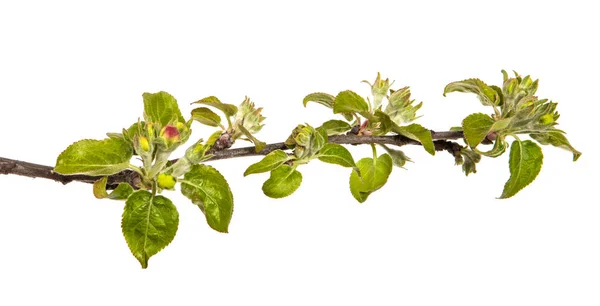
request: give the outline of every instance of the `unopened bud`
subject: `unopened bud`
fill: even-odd
[[[163,189],[171,189],[175,186],[176,182],[175,178],[173,176],[163,173],[162,173],[158,175],[157,180],[158,186]]]
[[[542,116],[539,121],[540,121],[541,124],[546,125],[550,124],[554,122],[554,118],[552,114],[546,114]]]
[[[138,142],[139,140],[139,145],[142,150],[146,152],[149,151],[150,151],[150,146],[149,142],[147,138],[143,136],[140,136]]]
[[[171,125],[167,125],[162,129],[160,133],[160,137],[166,140],[167,143],[171,144],[179,141],[180,139],[180,133],[177,127]]]

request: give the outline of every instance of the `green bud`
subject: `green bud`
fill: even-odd
[[[389,80],[387,77],[385,80],[381,79],[380,73],[378,73],[376,78],[373,84],[371,84],[367,81],[362,81],[372,86],[371,87],[371,91],[373,96],[373,104],[374,109],[378,109],[385,97],[386,97],[391,85]]]
[[[138,139],[139,142],[139,146],[142,150],[146,152],[150,151],[150,145],[147,137],[142,136]]]
[[[173,189],[176,183],[176,182],[175,178],[171,175],[166,174],[164,173],[160,173],[157,178],[157,182],[159,187],[163,189]]]
[[[542,116],[541,115],[539,122],[544,125],[546,125],[554,123],[554,116],[551,114],[546,114]]]

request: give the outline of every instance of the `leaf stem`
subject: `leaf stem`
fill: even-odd
[[[373,157],[374,162],[377,158],[377,153],[376,146],[373,142],[371,145],[372,149]]]
[[[132,164],[131,165],[130,163],[129,168],[137,173],[141,176],[142,176],[146,175],[144,174],[144,170],[143,170],[139,167],[136,166]]]

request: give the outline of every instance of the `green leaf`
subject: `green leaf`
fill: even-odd
[[[231,220],[233,211],[233,196],[227,181],[217,170],[210,166],[201,164],[192,166],[189,172],[184,175],[184,179],[181,182],[181,193],[188,198],[204,212],[208,225],[215,230],[219,232],[227,233],[229,224]]]
[[[488,157],[497,157],[503,154],[508,146],[508,143],[505,141],[504,136],[500,136],[502,137],[498,137],[494,142],[494,145],[492,149],[488,151],[481,151],[477,149],[475,149],[476,152],[480,154],[484,155]]]
[[[117,138],[109,138],[102,140],[82,140],[74,143],[70,146],[58,156],[54,171],[63,175],[82,174],[90,175],[94,176],[109,175],[117,173],[128,168],[133,153],[133,149],[130,143],[123,139]]]
[[[418,124],[413,124],[406,126],[400,126],[394,125],[392,129],[396,133],[408,138],[421,142],[425,150],[432,155],[435,155],[435,146],[432,139],[431,131]]]
[[[510,124],[512,120],[512,118],[505,118],[497,121],[495,121],[490,130],[493,131],[499,131],[507,128]]]
[[[290,195],[298,189],[301,184],[302,180],[302,174],[293,167],[284,164],[277,168],[271,171],[270,178],[264,182],[262,189],[265,195],[272,198],[281,198],[286,197]]]
[[[208,96],[210,97],[207,97],[192,103],[193,104],[201,104],[211,106],[216,108],[220,110],[227,116],[233,116],[237,113],[238,109],[235,105],[222,103],[217,97],[213,96]]]
[[[384,112],[380,110],[376,110],[369,120],[372,127],[374,127],[374,135],[385,135],[393,129],[399,127],[391,119],[389,115]]]
[[[333,109],[334,113],[343,113],[364,112],[368,111],[369,107],[365,100],[359,95],[352,91],[348,90],[339,93],[336,97],[334,102]]]
[[[363,158],[356,163],[361,174],[360,178],[356,171],[352,172],[350,176],[350,190],[355,199],[361,203],[365,202],[371,193],[381,188],[386,182],[392,170],[392,166],[393,162],[391,157],[387,154],[383,154],[376,159],[370,158]]]
[[[328,163],[340,165],[344,167],[356,167],[354,160],[350,152],[343,146],[339,144],[330,143],[326,143],[321,149],[318,154],[318,160]]]
[[[450,92],[456,92],[475,93],[478,97],[483,105],[490,106],[499,105],[501,101],[499,94],[491,87],[482,81],[478,79],[468,79],[462,81],[454,82],[447,85],[444,90],[444,96]]]
[[[573,161],[575,161],[580,157],[582,153],[575,149],[570,143],[566,137],[561,131],[557,130],[551,130],[544,133],[530,134],[530,137],[538,142],[543,145],[550,145],[564,149],[569,151],[573,153]]]
[[[474,151],[469,148],[463,148],[460,152],[460,158],[457,159],[457,164],[460,165],[462,164],[462,169],[466,176],[472,173],[476,173],[476,165],[481,159],[481,155]]]
[[[466,141],[471,148],[475,148],[482,140],[486,138],[487,134],[491,131],[494,121],[490,116],[482,113],[475,113],[468,116],[463,120],[462,125]]]
[[[157,93],[143,93],[144,107],[144,118],[146,122],[151,122],[158,123],[163,127],[174,121],[185,123],[185,121],[179,109],[176,99],[171,95],[166,92],[162,91]]]
[[[394,166],[401,168],[405,165],[407,161],[411,161],[411,159],[410,158],[406,156],[404,152],[400,150],[396,150],[389,147],[385,145],[381,144],[380,146],[383,147],[390,156],[392,159]]]
[[[541,148],[536,144],[530,140],[522,141],[515,140],[512,144],[509,161],[509,165],[511,176],[504,186],[504,190],[500,198],[502,199],[511,197],[528,185],[536,178],[541,169],[543,161],[543,156]]]
[[[161,196],[154,196],[149,192],[144,190],[140,190],[135,192],[127,199],[122,218],[122,231],[126,241],[132,253],[138,260],[144,269],[148,267],[148,261],[150,257],[156,254],[170,243],[174,238],[178,229],[179,215],[174,205],[168,198]]]
[[[255,151],[258,152],[262,151],[266,146],[266,143],[259,140],[248,130],[242,125],[239,125],[238,128],[242,133],[244,135],[248,138],[248,140],[252,142],[255,146]]]
[[[127,129],[123,129],[123,133],[122,133],[125,139],[131,142],[133,142],[136,135],[138,136],[143,134],[142,132],[146,130],[146,125],[144,121],[140,121],[133,124]]]
[[[106,198],[116,200],[126,200],[134,191],[133,187],[127,183],[121,183],[110,193],[107,192],[106,187],[108,177],[104,176],[93,184],[93,191],[95,198],[102,199]]]
[[[249,166],[244,173],[244,176],[251,174],[267,172],[275,169],[280,166],[287,161],[290,160],[290,156],[282,150],[276,150],[266,155],[266,156],[260,161]]]
[[[322,128],[326,131],[328,136],[331,135],[335,135],[343,133],[351,129],[352,127],[351,125],[344,121],[340,120],[329,120],[322,124],[321,128]]]
[[[332,95],[325,93],[318,92],[316,93],[312,93],[306,96],[303,101],[303,105],[306,107],[307,103],[310,102],[315,102],[323,105],[329,108],[333,108],[334,104],[335,97]]]
[[[193,110],[192,110],[191,114],[193,119],[203,124],[210,126],[216,127],[220,126],[221,119],[219,115],[215,113],[211,110],[205,107],[201,107]]]

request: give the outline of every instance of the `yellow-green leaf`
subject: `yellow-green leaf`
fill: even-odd
[[[231,220],[233,211],[233,196],[227,181],[217,170],[210,166],[201,164],[192,166],[189,172],[184,175],[184,179],[181,182],[181,193],[188,198],[204,212],[208,225],[215,230],[219,232],[227,233],[229,224]]]
[[[220,110],[227,116],[233,116],[237,113],[238,109],[235,105],[223,103],[216,97],[214,96],[211,96],[207,97],[192,103],[193,104],[201,104],[211,106],[216,108]]]
[[[510,177],[506,183],[501,197],[502,199],[511,197],[528,185],[536,178],[541,169],[543,162],[543,156],[541,148],[536,144],[530,140],[522,141],[517,140],[512,143],[509,161]]]
[[[373,192],[381,188],[386,182],[392,170],[392,166],[393,162],[391,157],[387,154],[383,154],[376,159],[370,158],[363,158],[356,163],[361,175],[360,177],[354,170],[350,176],[350,190],[355,199],[361,203],[367,200],[368,196]]]
[[[167,92],[162,91],[157,93],[143,93],[144,107],[144,118],[146,122],[158,123],[162,127],[166,126],[166,125],[175,121],[185,123],[185,121],[179,109],[176,99]]]
[[[150,192],[143,190],[139,190],[130,195],[126,202],[122,218],[122,230],[126,241],[132,253],[141,264],[143,268],[147,268],[149,258],[156,254],[169,244],[175,236],[178,228],[179,216],[176,208],[168,198],[161,196],[153,196]]]
[[[368,111],[369,107],[365,100],[359,95],[353,91],[347,90],[339,93],[336,97],[334,102],[333,109],[334,113],[345,113],[364,112]]]
[[[475,78],[451,83],[446,86],[444,90],[444,96],[450,92],[458,92],[473,93],[477,95],[482,104],[488,106],[492,106],[501,104],[501,100],[498,92],[479,79],[473,79]]]
[[[463,120],[462,125],[465,139],[468,144],[471,148],[475,148],[482,140],[486,138],[487,134],[491,131],[494,121],[490,116],[482,113],[475,113],[468,116]]]
[[[244,173],[244,176],[251,174],[267,172],[272,170],[280,166],[284,163],[290,159],[290,156],[282,150],[276,150],[271,152],[265,156],[262,160],[249,166]]]
[[[573,153],[573,161],[575,161],[580,157],[582,153],[574,148],[570,143],[566,137],[561,131],[557,130],[552,130],[542,133],[530,134],[530,137],[538,142],[543,145],[550,145],[567,150]]]
[[[398,126],[394,123],[391,130],[403,136],[420,142],[426,151],[432,155],[435,155],[435,146],[431,135],[431,131],[418,124],[413,124],[406,126]]]
[[[70,146],[58,156],[54,171],[63,175],[82,174],[97,176],[106,175],[112,175],[128,168],[133,152],[132,144],[121,138],[108,138],[103,140],[82,140],[74,143]]]
[[[326,93],[316,92],[317,93],[312,93],[306,96],[303,100],[303,104],[306,108],[307,103],[310,102],[315,102],[323,105],[329,108],[333,108],[335,97],[331,95]]]
[[[331,120],[324,122],[321,126],[327,133],[328,137],[330,135],[335,135],[343,133],[350,130],[353,127],[345,121],[339,120]]]
[[[202,107],[192,110],[191,114],[193,119],[203,124],[210,126],[216,127],[220,126],[221,119],[220,116],[211,110],[205,107]]]
[[[335,164],[345,167],[356,167],[354,160],[350,152],[343,146],[339,144],[330,143],[326,143],[321,149],[318,154],[318,159],[324,162],[328,163]]]
[[[290,195],[298,189],[301,184],[302,180],[302,174],[293,167],[284,164],[277,168],[271,171],[271,174],[269,179],[265,181],[262,187],[263,193],[269,197],[274,198],[281,198],[286,197]]]
[[[106,185],[107,183],[108,177],[104,176],[93,184],[93,191],[95,198],[102,199],[106,198],[116,200],[126,200],[134,191],[133,187],[127,183],[120,183],[112,192],[108,193],[106,189]]]

